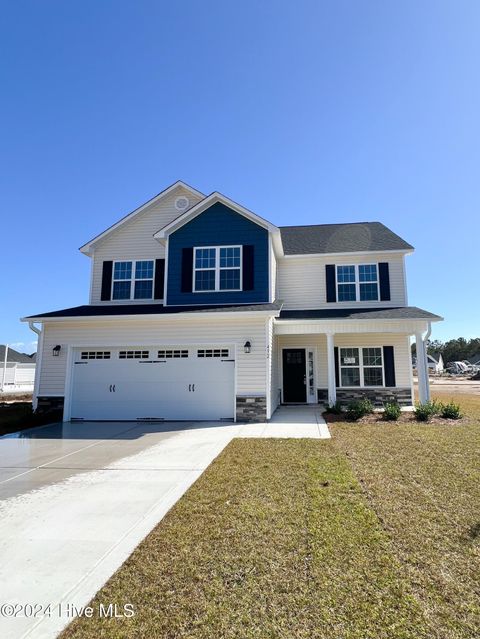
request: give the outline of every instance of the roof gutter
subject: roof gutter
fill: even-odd
[[[431,322],[436,322],[443,321],[442,317],[428,319],[419,317],[379,318],[359,318],[337,317],[330,318],[310,318],[306,319],[298,318],[283,318],[275,319],[275,324],[289,324],[293,323],[310,324],[315,324],[319,322],[339,322],[343,321],[350,322],[354,321],[357,322],[387,322],[410,321],[417,321],[428,322],[430,332],[431,332]],[[426,339],[428,339],[430,333],[427,334]]]
[[[21,318],[21,322],[27,322],[33,325],[33,322],[45,323],[48,322],[65,322],[72,321],[76,322],[105,321],[113,320],[117,321],[122,320],[163,320],[200,318],[204,317],[210,320],[214,317],[223,319],[227,318],[231,319],[237,317],[241,318],[272,317],[278,317],[281,309],[268,311],[250,311],[246,312],[238,311],[234,313],[230,312],[213,312],[205,311],[199,312],[154,314],[112,315],[65,316],[61,317],[29,317]]]

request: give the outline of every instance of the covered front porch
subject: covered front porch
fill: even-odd
[[[332,405],[338,402],[344,405],[353,400],[368,397],[376,407],[382,407],[386,401],[396,401],[402,407],[412,406],[414,402],[411,348],[411,337],[415,336],[419,365],[419,401],[424,404],[429,398],[429,386],[425,352],[425,340],[429,334],[429,321],[410,319],[356,319],[344,318],[327,319],[287,317],[275,319],[272,349],[272,409],[281,404],[325,404]]]

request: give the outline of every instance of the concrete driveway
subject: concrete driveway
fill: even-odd
[[[92,423],[56,424],[0,438],[0,638],[9,639],[54,637],[70,620],[71,606],[83,607],[179,498],[240,430],[236,424],[202,423]],[[46,617],[42,616],[44,608],[50,604]],[[35,608],[19,608],[29,603]],[[16,605],[15,611],[8,604]]]
[[[91,422],[55,424],[0,437],[0,639],[53,638],[75,616],[75,612],[87,603],[212,461],[234,437],[294,437],[325,438],[330,436],[319,407],[281,407],[269,423],[244,425],[229,423],[167,423]]]

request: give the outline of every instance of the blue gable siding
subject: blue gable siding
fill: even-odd
[[[170,235],[169,239],[168,260],[167,305],[174,305],[260,303],[269,301],[269,271],[268,230],[254,223],[218,201],[205,211]],[[182,266],[182,249],[213,245],[254,245],[254,290],[243,291],[207,292],[181,292]]]

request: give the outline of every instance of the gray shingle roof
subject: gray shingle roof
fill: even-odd
[[[25,353],[21,353],[15,350],[16,349],[8,348],[7,359],[8,362],[27,363],[35,363],[36,358],[32,358],[32,357]],[[3,365],[4,360],[5,356],[5,346],[0,344],[0,365]]]
[[[163,314],[194,313],[219,312],[231,312],[276,311],[280,310],[283,302],[276,302],[264,304],[204,306],[164,306],[160,304],[84,305],[30,316],[24,319],[43,318],[68,317],[109,316],[136,315]]]
[[[292,226],[280,227],[283,246],[286,255],[302,254],[355,252],[362,251],[404,250],[413,249],[413,247],[380,222],[366,222],[362,223],[331,224],[302,226]]]
[[[439,316],[419,308],[415,307],[396,307],[392,308],[385,308],[351,309],[338,308],[334,309],[298,310],[283,310],[280,314],[280,319],[296,320],[303,319],[322,319],[326,320],[339,319],[364,320],[389,319],[419,319],[436,321],[444,319]]]

